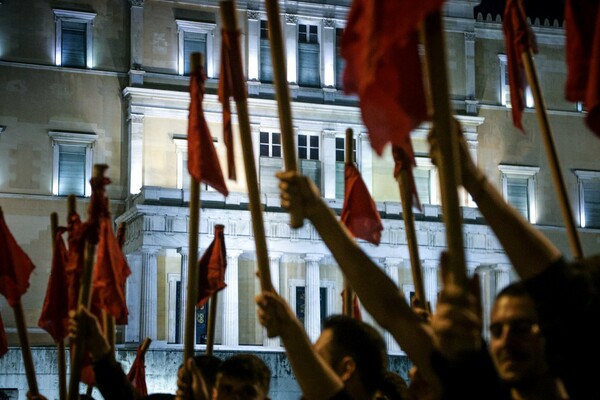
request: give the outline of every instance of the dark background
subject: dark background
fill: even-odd
[[[522,0],[528,17],[533,21],[538,17],[543,24],[544,19],[548,18],[551,24],[556,18],[562,26],[564,15],[565,0]],[[497,14],[501,15],[503,14],[506,1],[502,0],[482,0],[480,4],[474,8],[474,16],[476,17],[478,13],[482,13],[484,18],[485,18],[488,13],[493,15],[494,21]]]

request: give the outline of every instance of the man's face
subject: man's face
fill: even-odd
[[[235,378],[220,374],[217,380],[217,386],[213,398],[215,400],[228,400],[232,399],[249,400],[268,400],[268,394],[262,389],[258,383],[248,381]]]
[[[547,368],[544,355],[544,341],[537,323],[537,316],[531,298],[520,296],[501,296],[493,306],[490,319],[490,348],[492,357],[501,378],[511,385],[516,385],[545,372]]]

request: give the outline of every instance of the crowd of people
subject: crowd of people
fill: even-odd
[[[295,172],[279,172],[282,206],[299,218],[307,218],[316,228],[365,308],[382,328],[388,330],[410,359],[413,367],[407,380],[388,369],[386,346],[381,334],[369,324],[345,315],[332,315],[325,319],[319,339],[313,344],[285,299],[274,292],[262,292],[256,298],[258,318],[270,336],[280,337],[304,399],[314,400],[339,399],[572,399],[600,399],[600,387],[594,383],[599,368],[595,362],[600,356],[599,327],[600,294],[600,256],[568,262],[557,248],[507,203],[470,157],[465,140],[460,137],[461,181],[501,243],[520,279],[508,285],[497,294],[491,310],[488,343],[483,338],[482,314],[479,281],[475,274],[464,288],[448,277],[450,253],[443,253],[440,260],[443,284],[434,314],[407,303],[404,296],[390,278],[367,256],[324,201],[310,179]],[[264,360],[253,354],[239,354],[223,360],[209,354],[192,357],[179,367],[176,394],[151,394],[146,398],[209,399],[268,399],[271,373]],[[93,363],[97,387],[105,399],[140,399],[118,362],[94,315],[82,307],[71,315],[70,336],[83,338]],[[438,148],[432,134],[430,140],[432,160],[439,160]]]

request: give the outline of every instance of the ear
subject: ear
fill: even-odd
[[[351,379],[351,378],[356,371],[356,362],[352,357],[348,356],[344,356],[338,364],[337,369],[338,376],[341,378],[344,383]]]

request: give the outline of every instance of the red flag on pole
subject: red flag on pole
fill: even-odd
[[[391,147],[394,160],[394,177],[396,177],[400,174],[402,170],[406,170],[408,178],[410,198],[411,204],[409,204],[410,207],[414,206],[420,210],[422,210],[421,202],[420,203],[412,170],[416,165],[411,141],[404,147],[396,146]],[[408,147],[410,153],[405,152]]]
[[[526,82],[524,68],[521,56],[524,52],[528,52],[530,49],[537,52],[534,35],[526,20],[526,15],[522,4],[520,0],[507,0],[503,20],[503,27],[505,38],[505,42],[510,90],[510,98],[512,110],[513,122],[514,126],[523,131],[522,122],[522,112],[525,106],[525,96]]]
[[[93,293],[92,301],[95,306],[104,310],[113,317],[121,324],[126,324],[128,313],[124,290],[126,278],[132,273],[123,254],[117,238],[114,234],[110,217],[102,217],[100,221],[100,234],[97,252],[96,264],[93,273]]]
[[[199,262],[198,295],[197,307],[202,307],[208,300],[212,294],[218,292],[226,287],[225,281],[226,257],[226,251],[224,237],[224,226],[219,224],[214,227],[214,239],[201,258]]]
[[[240,54],[239,48],[239,31],[234,32],[222,29],[221,60],[218,91],[218,98],[223,106],[223,132],[224,140],[227,151],[228,174],[229,179],[236,180],[236,176],[234,152],[232,124],[231,119],[230,96],[237,100],[245,99],[246,97],[244,88],[234,88],[232,83],[231,70],[232,62],[230,58]]]
[[[62,235],[66,230],[66,228],[58,228],[55,239],[51,271],[41,314],[38,322],[38,326],[47,331],[56,343],[62,342],[68,333],[69,305],[68,286],[66,272],[66,266],[68,262],[68,253]]]
[[[404,146],[411,131],[428,118],[420,59],[418,51],[418,27],[426,15],[440,8],[445,0],[423,0],[416,2],[405,0],[354,0],[349,15],[342,39],[342,55],[346,61],[343,79],[344,91],[349,94],[355,93],[359,95],[362,118],[369,132],[372,148],[380,155],[388,142],[398,146]]]
[[[358,297],[356,293],[352,293],[353,301],[353,308],[352,313],[353,313],[352,317],[355,319],[363,321],[362,320],[362,315],[360,309],[359,301]],[[345,294],[345,290],[342,290],[341,294],[342,298],[342,310],[345,310],[345,301],[346,297]]]
[[[341,221],[350,231],[354,237],[366,240],[376,245],[380,244],[381,234],[383,226],[375,204],[357,168],[352,164],[345,163],[345,194],[343,208],[341,214]]]
[[[570,101],[578,101],[583,103],[587,109],[586,124],[596,135],[600,136],[600,3],[596,0],[567,0],[565,13],[567,56],[567,65],[568,69],[566,87],[566,98]]]
[[[5,296],[10,306],[13,307],[18,303],[21,297],[27,290],[29,286],[29,278],[32,272],[35,267],[28,256],[17,243],[6,224],[2,210],[0,208],[0,294]]]
[[[68,235],[68,261],[66,267],[66,275],[68,287],[68,309],[73,310],[77,309],[80,283],[84,260],[84,248],[85,244],[84,231],[84,225],[76,212],[69,216],[67,229]]]
[[[140,396],[148,396],[146,381],[145,366],[145,352],[142,348],[143,344],[140,344],[138,347],[135,359],[127,375],[128,380],[132,383],[132,385],[136,390]]]
[[[8,343],[3,323],[1,313],[0,316],[0,357],[1,357],[8,352]]]
[[[213,143],[212,138],[205,119],[202,104],[204,93],[204,83],[205,77],[202,67],[199,67],[190,73],[190,96],[191,98],[189,110],[188,133],[188,172],[199,182],[203,182],[209,185],[224,195],[228,196],[228,190],[225,183],[219,162]]]

